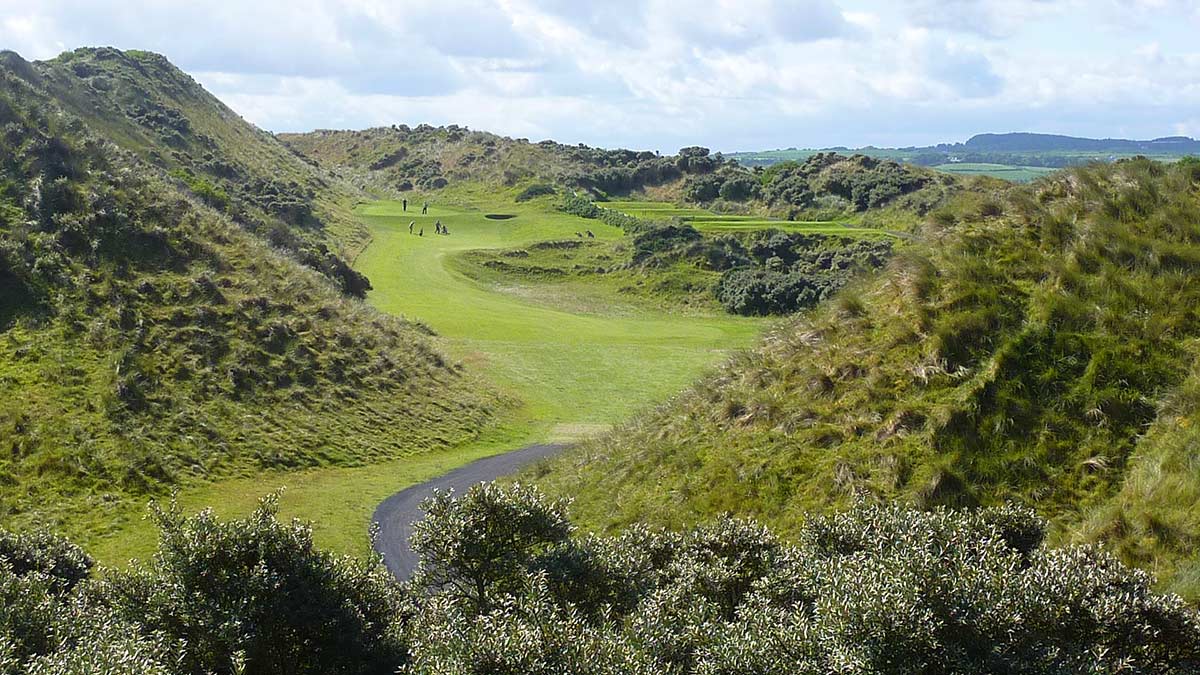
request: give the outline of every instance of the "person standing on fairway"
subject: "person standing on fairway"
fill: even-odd
[[[402,200],[402,209],[405,213],[407,210],[407,199],[405,198],[403,199]]]
[[[408,228],[410,235],[413,234],[414,230],[415,221],[410,221]]]
[[[422,210],[422,215],[426,215],[428,211],[428,202],[424,202]]]
[[[423,237],[423,229],[422,227],[419,231],[418,236],[419,236]]]

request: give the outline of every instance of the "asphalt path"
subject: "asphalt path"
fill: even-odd
[[[425,515],[419,505],[436,490],[453,490],[460,494],[476,484],[490,481],[515,472],[528,465],[562,451],[569,446],[560,444],[539,444],[477,460],[426,482],[412,486],[392,495],[378,505],[371,520],[380,527],[374,546],[376,551],[383,555],[385,564],[391,573],[399,580],[404,581],[410,578],[419,562],[408,542],[415,526]]]

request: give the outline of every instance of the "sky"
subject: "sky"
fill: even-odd
[[[1028,131],[1098,137],[1147,138],[1200,134],[1200,0],[571,0],[209,0],[205,2],[37,0],[0,0],[0,47],[42,60],[79,46],[108,46],[161,52],[251,122],[275,132],[407,124],[457,124],[528,139],[669,151],[690,144],[726,151],[798,147],[923,145],[965,139],[978,132]]]

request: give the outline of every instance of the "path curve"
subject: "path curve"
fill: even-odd
[[[453,489],[459,495],[477,483],[490,481],[518,470],[537,461],[555,455],[570,446],[562,444],[538,444],[477,460],[426,482],[411,486],[392,495],[378,505],[371,520],[380,528],[373,548],[383,556],[385,564],[391,573],[400,581],[409,580],[419,560],[408,544],[414,524],[424,517],[419,505],[437,489],[442,490]]]

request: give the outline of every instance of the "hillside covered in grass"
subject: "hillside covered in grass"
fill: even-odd
[[[152,89],[160,76],[177,73],[152,56],[98,51],[33,65],[8,52],[0,69],[0,422],[0,521],[11,523],[50,522],[75,533],[111,525],[130,507],[178,485],[220,476],[330,464],[354,464],[452,445],[477,433],[498,406],[496,399],[435,349],[424,327],[378,313],[346,295],[338,282],[304,266],[246,219],[258,212],[247,195],[244,214],[230,213],[243,197],[216,206],[172,176],[181,163],[147,161],[127,136],[125,121],[102,118],[108,94],[136,84]],[[184,139],[228,134],[230,146],[248,126],[236,119],[220,127],[226,108],[194,101],[193,120],[203,111],[212,116],[208,133],[171,115]],[[111,58],[132,81],[94,89],[67,83],[81,71],[91,73],[92,86],[107,77],[90,69]],[[213,143],[209,161],[251,169]],[[306,224],[273,219],[273,226],[309,238]],[[274,165],[263,157],[256,171],[266,175]],[[152,142],[143,149],[152,156],[160,147]],[[263,147],[280,147],[263,134]],[[74,113],[90,106],[94,112],[85,117]]]
[[[966,191],[930,216],[916,240],[897,254],[880,276],[853,286],[822,308],[798,318],[679,398],[557,463],[543,481],[577,500],[574,507],[593,526],[604,528],[644,520],[663,523],[692,522],[725,511],[758,516],[786,532],[798,527],[805,512],[842,508],[859,500],[892,500],[924,507],[1025,503],[1050,520],[1052,541],[1102,541],[1127,560],[1157,573],[1165,587],[1200,599],[1200,453],[1198,387],[1200,332],[1200,166],[1192,160],[1175,165],[1135,160],[1078,168],[1028,186]]]
[[[26,63],[13,53],[3,55],[10,68],[34,82],[68,112],[81,119],[100,136],[170,175],[173,181],[211,207],[306,265],[333,279],[345,293],[361,297],[369,288],[369,281],[350,267],[350,262],[370,240],[365,229],[349,212],[355,198],[362,196],[346,184],[329,177],[294,154],[271,134],[251,125],[161,55],[139,51],[122,51],[110,48],[81,48],[44,62]]]
[[[623,230],[629,237],[618,243],[582,241],[548,242],[531,250],[475,251],[461,256],[460,270],[485,283],[568,287],[581,284],[606,286],[635,303],[660,302],[685,311],[706,311],[716,307],[741,315],[789,314],[817,304],[859,272],[877,268],[892,250],[892,238],[916,227],[921,218],[960,191],[996,187],[985,179],[965,181],[929,170],[866,157],[825,154],[764,169],[748,169],[699,147],[682,148],[677,156],[512,139],[458,127],[398,126],[358,131],[324,131],[280,135],[286,144],[313,162],[368,189],[391,193],[418,205],[461,198],[488,189],[493,200],[505,198],[600,221]],[[654,202],[611,201],[613,196],[632,193],[656,197]],[[661,204],[664,208],[628,213],[630,205]]]
[[[358,131],[321,130],[302,134],[280,134],[280,139],[299,154],[365,188],[417,194],[422,200],[442,189],[464,183],[486,184],[521,201],[542,196],[579,194],[603,200],[615,195],[643,194],[687,204],[702,205],[724,213],[772,216],[790,220],[860,219],[867,213],[906,229],[912,221],[906,214],[924,215],[962,187],[955,177],[928,169],[865,156],[821,153],[800,162],[786,162],[767,168],[748,168],[700,146],[681,148],[676,155],[664,156],[653,152],[565,145],[551,141],[532,142],[454,126],[443,127],[398,125]]]

